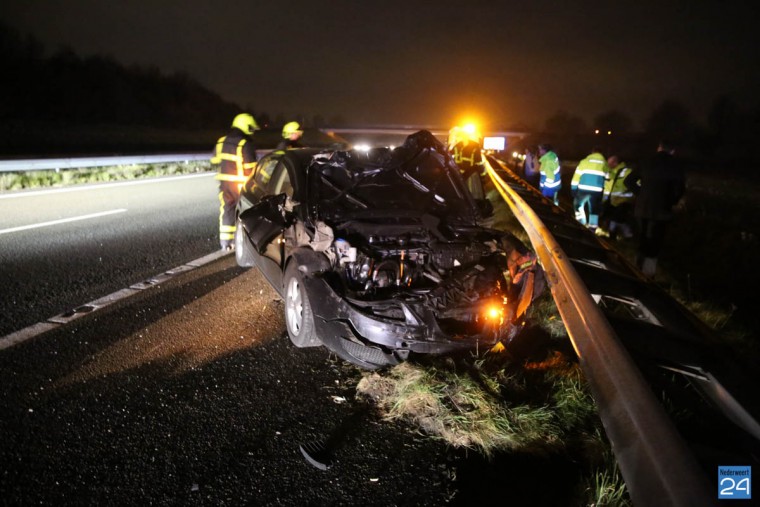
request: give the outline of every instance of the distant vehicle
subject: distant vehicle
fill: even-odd
[[[426,131],[419,131],[396,149],[325,151],[303,148],[271,153],[260,160],[241,193],[235,242],[236,262],[241,266],[256,266],[283,299],[288,337],[296,347],[325,346],[350,363],[369,369],[398,364],[414,354],[441,354],[474,349],[486,351],[513,331],[514,289],[505,275],[507,264],[506,255],[516,240],[511,234],[479,225],[491,211],[487,201],[473,199],[444,145]]]

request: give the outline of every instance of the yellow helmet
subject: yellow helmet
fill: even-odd
[[[287,139],[291,135],[296,134],[300,135],[304,132],[300,128],[300,123],[293,121],[285,124],[282,130],[282,136]]]
[[[462,140],[480,143],[482,135],[481,134],[475,125],[470,123],[465,125],[461,127],[462,136]]]
[[[236,116],[233,121],[232,126],[239,129],[248,135],[252,135],[254,131],[259,129],[259,127],[252,115],[245,113],[241,113]]]
[[[462,140],[462,130],[459,126],[455,126],[449,130],[448,141],[449,149],[452,149],[454,145],[455,145]]]

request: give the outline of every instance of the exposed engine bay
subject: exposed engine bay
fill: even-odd
[[[444,241],[427,234],[384,235],[372,234],[365,238],[351,233],[350,229],[339,229],[343,236],[333,240],[329,247],[323,252],[330,260],[333,270],[324,274],[333,290],[349,301],[366,309],[371,308],[376,315],[408,320],[406,312],[411,311],[419,315],[431,312],[443,332],[472,334],[486,332],[493,333],[493,342],[497,341],[500,327],[509,325],[521,287],[512,283],[508,267],[508,253],[522,245],[511,234],[493,231],[478,230],[474,242],[471,233],[454,241]],[[321,222],[321,236],[334,236],[333,229]]]

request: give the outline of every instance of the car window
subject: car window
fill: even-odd
[[[272,180],[273,181],[272,190],[273,196],[284,192],[288,197],[293,197],[293,189],[287,169],[284,163],[280,163],[275,169]]]
[[[278,162],[279,162],[279,158],[273,157],[263,159],[257,164],[253,179],[253,188],[251,189],[256,197],[261,198],[262,196],[272,194],[270,187],[271,181],[271,177]]]

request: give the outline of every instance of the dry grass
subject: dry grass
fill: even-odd
[[[423,366],[405,363],[390,370],[387,374],[375,373],[365,376],[357,388],[359,392],[371,397],[381,408],[386,419],[403,419],[411,422],[425,433],[444,440],[452,446],[476,449],[488,456],[497,451],[550,445],[558,440],[561,432],[549,408],[545,406],[531,407],[525,404],[503,403],[498,394],[504,383],[511,384],[516,381],[508,376],[498,379],[494,377],[487,379],[485,385],[478,379],[468,374],[460,374],[443,363],[439,366]]]
[[[410,421],[427,434],[441,438],[454,447],[477,449],[489,456],[496,451],[542,445],[556,441],[560,432],[552,415],[547,407],[528,407],[524,405],[509,406],[501,403],[492,390],[496,385],[495,379],[491,379],[491,385],[485,389],[472,377],[459,374],[446,368],[426,367],[405,363],[390,371],[388,376],[376,373],[364,377],[358,387],[359,392],[370,395],[382,408],[386,419],[404,419]]]
[[[587,500],[585,505],[604,507],[627,507],[632,505],[613,454],[609,452],[605,452],[604,463],[591,474],[583,484],[584,492],[584,496]]]
[[[424,365],[407,362],[386,371],[367,373],[358,384],[357,393],[375,402],[385,420],[403,420],[412,424],[421,433],[444,441],[453,447],[472,449],[492,459],[497,453],[522,452],[545,455],[552,453],[572,453],[588,470],[585,481],[578,491],[586,505],[627,505],[616,500],[627,501],[625,487],[603,432],[595,407],[578,364],[560,352],[554,351],[541,360],[514,365],[503,354],[476,360],[439,359]]]

